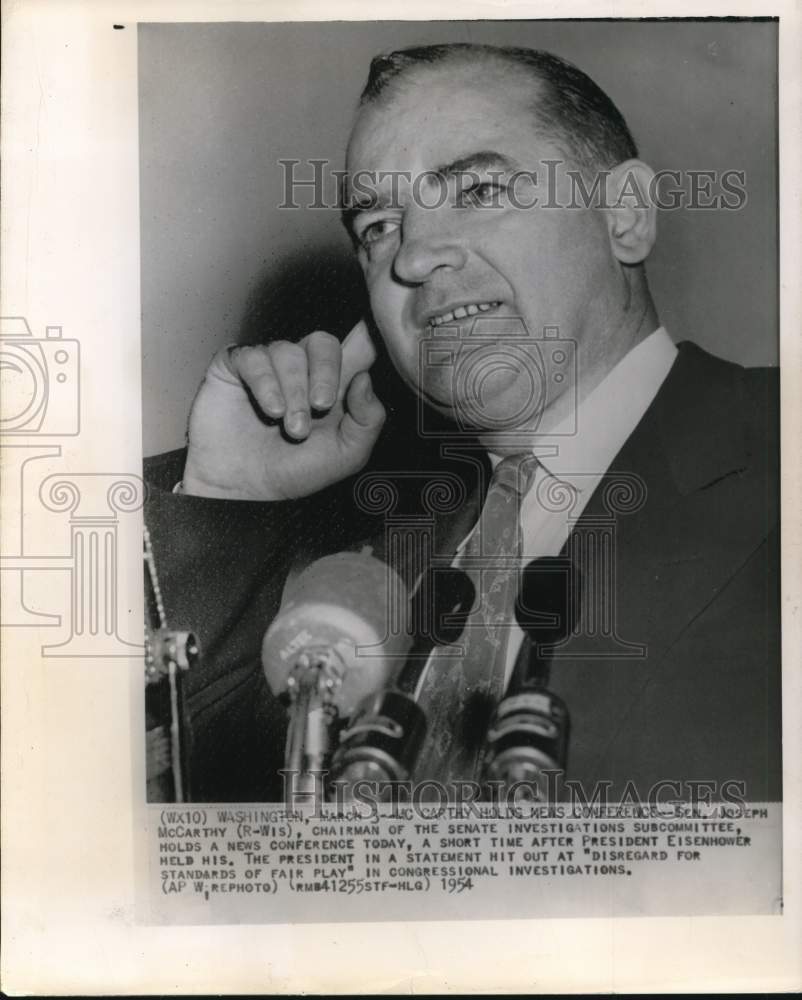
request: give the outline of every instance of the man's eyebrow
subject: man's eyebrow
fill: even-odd
[[[368,193],[363,191],[357,196],[351,197],[349,192],[349,200],[341,199],[341,203],[345,209],[355,213],[368,211],[388,207],[393,205],[393,201],[391,196],[381,191],[372,191]]]
[[[443,177],[456,176],[467,173],[497,169],[503,172],[513,172],[521,169],[520,165],[515,160],[500,152],[492,150],[481,150],[466,154],[446,164],[437,167],[433,172]]]

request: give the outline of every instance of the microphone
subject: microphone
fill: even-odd
[[[562,557],[544,557],[529,564],[523,571],[519,597],[516,603],[516,618],[526,637],[519,653],[506,694],[497,706],[486,737],[484,760],[484,781],[508,789],[516,785],[522,797],[541,800],[548,798],[548,771],[563,771],[566,765],[570,725],[569,713],[562,699],[548,690],[549,667],[554,648],[571,633],[578,615],[578,575],[570,560]]]
[[[396,686],[376,693],[366,699],[349,722],[332,762],[332,786],[341,790],[338,798],[347,799],[351,796],[356,782],[369,781],[376,786],[377,798],[388,798],[390,793],[389,783],[409,779],[426,732],[426,715],[415,700]]]
[[[340,720],[349,718],[358,706],[387,687],[408,653],[412,641],[406,626],[408,595],[400,576],[385,563],[368,554],[343,552],[316,560],[286,586],[279,612],[267,631],[262,644],[262,664],[271,692],[289,705],[290,717],[284,763],[301,796],[321,796],[316,776],[324,770],[330,756],[334,730]],[[288,786],[288,805],[295,801]]]
[[[410,604],[410,630],[416,638],[407,660],[396,675],[394,686],[366,698],[350,721],[332,761],[332,787],[339,786],[341,798],[348,798],[357,782],[368,781],[374,784],[377,799],[389,799],[392,791],[390,783],[406,781],[411,775],[427,729],[426,715],[415,699],[415,694],[433,646],[457,641],[475,599],[475,587],[464,571],[442,566],[435,571],[430,568],[419,582]]]
[[[341,742],[332,762],[332,785],[340,785],[342,797],[347,797],[359,780],[374,783],[378,799],[388,799],[392,791],[389,783],[406,781],[411,775],[426,733],[427,723],[425,712],[414,698],[432,648],[458,640],[475,598],[475,587],[465,572],[451,567],[429,568],[419,581],[410,603],[410,630],[415,638],[406,662],[396,675],[394,686],[365,699],[341,736]]]

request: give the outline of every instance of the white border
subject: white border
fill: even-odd
[[[129,709],[142,667],[136,660],[43,662],[37,635],[3,635],[3,988],[8,992],[374,992],[789,991],[800,986],[800,774],[789,766],[802,758],[800,739],[800,470],[800,183],[802,160],[800,153],[800,7],[791,0],[767,7],[745,2],[498,3],[409,1],[400,9],[384,0],[321,3],[193,2],[28,0],[3,6],[3,312],[26,316],[37,334],[49,323],[62,324],[65,336],[79,336],[91,375],[81,386],[89,419],[80,446],[64,444],[66,468],[138,471],[140,403],[136,21],[281,20],[780,15],[782,354],[784,416],[784,698],[786,782],[784,825],[785,913],[783,917],[687,918],[285,926],[146,927],[134,922],[134,850],[139,842],[132,790],[142,788],[141,774],[131,775],[130,750],[142,720]],[[142,620],[137,533],[142,523],[134,516],[131,523],[131,578],[125,585],[131,627]]]

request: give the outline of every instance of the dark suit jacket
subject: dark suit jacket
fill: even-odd
[[[646,495],[638,510],[615,514],[615,637],[592,630],[571,641],[552,665],[550,687],[566,701],[573,723],[566,776],[580,780],[589,795],[595,781],[610,781],[615,795],[631,781],[643,797],[657,781],[743,781],[749,801],[781,799],[779,604],[779,409],[776,372],[743,368],[712,357],[691,343],[684,343],[666,381],[584,510],[575,531],[589,530],[611,513],[608,486],[618,472],[645,484]],[[286,726],[284,710],[267,691],[259,661],[261,637],[275,614],[291,565],[370,541],[382,554],[387,513],[366,514],[354,503],[354,480],[300,501],[264,504],[177,496],[169,492],[182,473],[184,454],[178,451],[146,462],[149,493],[146,508],[169,625],[193,628],[202,639],[203,663],[187,680],[193,748],[194,798],[203,801],[269,801],[283,798],[276,770],[282,766]],[[434,519],[435,553],[447,558],[477,518],[486,481],[486,464],[434,458],[402,424],[385,438],[385,474],[418,470],[418,475],[397,476],[398,497],[392,517],[419,512],[423,485],[439,475],[464,484],[464,498]],[[630,655],[635,647],[644,647],[645,655]]]

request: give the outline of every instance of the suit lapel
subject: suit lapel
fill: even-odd
[[[766,536],[766,524],[748,514],[761,506],[762,477],[749,474],[752,457],[748,454],[741,410],[741,369],[709,357],[692,345],[683,345],[679,358],[648,412],[612,464],[608,474],[613,483],[617,474],[634,473],[644,482],[645,502],[634,514],[616,513],[617,582],[622,596],[617,609],[622,623],[636,641],[647,645],[649,660],[657,660],[688,624],[710,602]],[[597,489],[578,525],[604,508],[603,489]]]
[[[647,686],[660,679],[661,661],[694,619],[712,602],[767,535],[765,520],[748,512],[762,510],[764,481],[760,475],[752,475],[740,407],[742,370],[710,357],[691,345],[681,345],[679,357],[649,410],[617,457],[577,523],[573,536],[589,532],[600,517],[610,514],[610,487],[618,477],[637,475],[644,486],[645,500],[637,511],[615,513],[612,586],[615,594],[613,639],[645,647],[642,657],[600,633],[572,638],[552,665],[552,688],[566,700],[573,719],[572,758],[568,770],[590,780],[607,767],[617,744],[625,745],[628,720],[637,717],[637,704]],[[583,566],[583,602],[598,600],[587,566]]]

